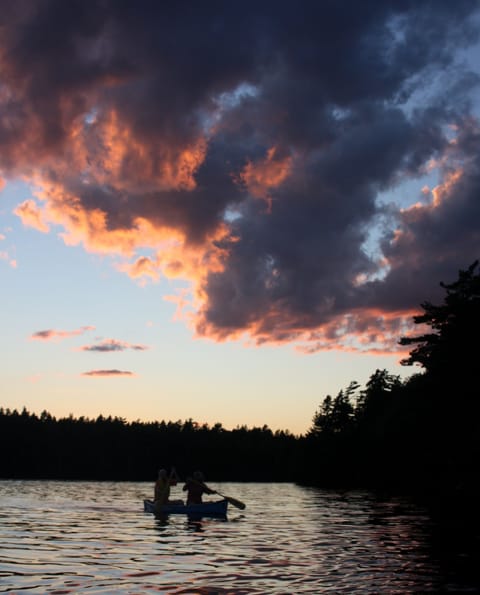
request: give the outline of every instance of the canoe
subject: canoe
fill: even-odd
[[[172,503],[164,505],[158,510],[157,510],[153,501],[149,500],[144,500],[144,512],[159,514],[183,514],[195,516],[225,516],[227,512],[228,500],[224,499],[219,501],[211,502],[205,502],[200,504],[190,505]]]

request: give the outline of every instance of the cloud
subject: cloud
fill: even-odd
[[[149,347],[145,345],[137,344],[132,344],[124,341],[120,341],[115,339],[105,339],[99,343],[91,345],[86,345],[79,348],[79,350],[83,351],[96,352],[115,352],[124,351],[130,349],[136,351],[143,351],[149,349]]]
[[[33,200],[29,199],[20,204],[13,212],[18,216],[19,216],[25,226],[29,226],[34,228],[41,232],[48,233],[51,228],[44,222],[43,213],[41,209]]]
[[[136,376],[133,372],[129,371],[125,371],[114,369],[108,370],[93,370],[86,372],[82,373],[82,376],[91,377],[134,377]]]
[[[289,175],[292,160],[290,156],[286,156],[282,158],[277,157],[277,148],[273,147],[268,150],[265,158],[253,163],[249,160],[239,175],[239,180],[245,185],[252,196],[264,199],[268,203],[269,212],[272,207],[270,190],[280,186]]]
[[[0,260],[2,260],[8,263],[11,268],[17,268],[17,262],[15,258],[11,257],[11,256],[8,251],[4,250],[0,250]],[[6,236],[1,233],[0,234],[0,241],[6,240]]]
[[[154,281],[158,280],[159,276],[159,262],[144,256],[139,258],[133,263],[123,263],[116,266],[121,271],[125,272],[133,279],[141,279],[147,277]]]
[[[2,260],[7,261],[11,268],[17,268],[17,262],[15,259],[11,258],[7,251],[0,251],[0,260]]]
[[[71,331],[63,330],[49,329],[35,332],[30,336],[30,340],[49,341],[55,341],[67,339],[72,337],[81,335],[91,330],[95,330],[95,326],[84,326],[80,328]]]
[[[459,52],[479,40],[478,4],[472,0],[407,3],[397,0],[382,2],[303,3],[294,11],[288,2],[137,4],[105,0],[78,2],[24,0],[4,8],[4,25],[0,30],[0,158],[2,178],[28,180],[36,189],[35,196],[15,209],[22,222],[46,233],[55,226],[64,242],[113,257],[114,266],[141,283],[174,279],[188,280],[191,294],[173,296],[196,335],[219,341],[244,337],[256,344],[294,342],[302,349],[394,349],[393,334],[402,330],[421,302],[439,295],[439,281],[449,281],[479,256],[478,215],[479,169],[478,124],[471,101],[480,77],[465,66]],[[378,197],[405,191],[402,183],[419,181],[419,196],[403,195],[401,206]],[[427,193],[423,177],[429,175],[439,178]]]

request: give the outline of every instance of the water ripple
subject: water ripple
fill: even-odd
[[[46,482],[0,482],[0,592],[15,594],[22,592],[60,594],[156,593],[171,594],[226,595],[328,593],[389,594],[455,592],[478,592],[474,572],[460,575],[455,571],[461,555],[464,570],[469,568],[465,561],[476,562],[472,550],[450,551],[450,566],[432,542],[436,527],[426,511],[403,499],[379,499],[367,492],[332,492],[302,488],[289,484],[223,484],[221,490],[247,502],[246,511],[229,509],[228,519],[205,519],[197,521],[174,515],[162,520],[141,512],[141,502],[151,491],[151,485],[142,483]]]

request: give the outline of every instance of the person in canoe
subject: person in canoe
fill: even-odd
[[[178,480],[178,477],[174,468],[173,468],[169,477],[165,469],[160,469],[158,473],[158,477],[155,483],[154,490],[154,502],[156,507],[159,507],[163,505],[168,503],[170,495],[170,487],[176,485]]]
[[[187,477],[186,482],[182,489],[187,492],[187,505],[194,504],[201,504],[203,494],[214,494],[217,492],[210,488],[204,483],[205,479],[203,473],[199,471],[194,472],[192,477]]]

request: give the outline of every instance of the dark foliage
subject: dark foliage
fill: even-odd
[[[45,411],[39,416],[30,413],[25,409],[21,412],[0,409],[0,447],[4,455],[0,460],[0,478],[82,479],[109,480],[154,480],[159,468],[174,466],[183,478],[197,468],[203,470],[209,480],[259,481],[294,480],[295,460],[299,439],[288,432],[273,432],[266,426],[259,428],[240,427],[228,431],[218,424],[211,427],[204,425],[200,426],[191,420],[174,422],[128,423],[124,419],[100,416],[94,420],[70,417],[57,420]]]
[[[421,304],[424,313],[414,317],[414,323],[431,327],[431,332],[415,337],[401,338],[400,345],[416,345],[407,359],[401,362],[405,365],[420,364],[431,375],[443,380],[454,379],[455,383],[466,380],[470,383],[476,374],[476,367],[478,359],[476,345],[480,329],[480,274],[474,274],[479,265],[477,260],[465,271],[460,271],[458,280],[450,284],[440,283],[447,293],[442,305],[434,305],[428,302]]]

